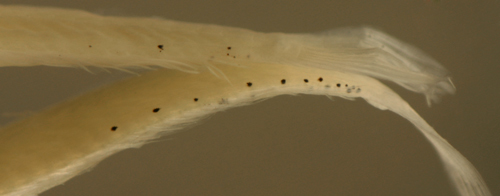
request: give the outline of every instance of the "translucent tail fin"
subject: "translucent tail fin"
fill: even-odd
[[[371,93],[366,94],[363,98],[375,107],[392,111],[400,115],[410,121],[427,139],[433,146],[441,160],[453,185],[461,196],[492,196],[486,184],[479,173],[471,163],[466,158],[444,139],[411,108],[411,106],[394,92],[383,85],[377,85],[379,88]],[[382,94],[385,96],[378,96],[375,94]]]
[[[345,28],[332,30],[313,35],[317,42],[302,48],[299,54],[299,61],[294,63],[305,63],[309,66],[320,67],[326,69],[334,69],[361,74],[368,75],[377,78],[394,82],[409,90],[424,94],[426,97],[428,105],[432,102],[438,102],[441,95],[455,92],[455,88],[451,82],[447,71],[437,61],[425,54],[420,50],[410,45],[400,41],[384,33],[369,27],[363,27],[359,28]]]

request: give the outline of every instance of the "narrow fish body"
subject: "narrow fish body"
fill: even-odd
[[[47,187],[56,185],[88,168],[116,151],[132,147],[138,147],[148,140],[159,137],[161,133],[168,133],[206,115],[232,107],[249,104],[255,101],[283,94],[317,94],[353,98],[361,95],[374,84],[380,84],[375,80],[361,76],[351,76],[339,72],[305,68],[297,68],[281,65],[265,64],[250,68],[227,66],[218,66],[219,70],[227,75],[226,79],[219,78],[208,72],[193,74],[172,70],[160,70],[139,76],[80,97],[41,113],[31,118],[4,128],[0,134],[0,174],[0,193],[8,193],[27,184],[51,183]]]
[[[52,8],[38,8],[18,6],[0,6],[0,66],[33,66],[38,65],[80,67],[91,66],[126,70],[135,67],[158,66],[162,68],[90,93],[53,107],[32,117],[0,129],[0,195],[34,195],[62,183],[93,166],[106,157],[126,148],[139,147],[148,141],[181,128],[211,113],[284,94],[308,94],[334,96],[350,99],[360,97],[379,109],[390,110],[404,117],[416,126],[435,148],[459,195],[491,195],[480,175],[471,164],[416,113],[402,98],[376,79],[383,79],[396,83],[409,90],[424,94],[429,104],[443,95],[455,91],[446,70],[437,62],[417,49],[374,29],[368,28],[348,28],[315,34],[259,33],[244,29],[178,22],[160,19],[105,17],[81,11]]]
[[[245,29],[203,24],[196,24],[151,18],[139,18],[105,17],[78,10],[67,10],[55,8],[39,8],[19,6],[0,6],[0,36],[1,41],[0,50],[1,66],[31,66],[40,64],[54,66],[94,66],[124,69],[132,67],[159,66],[171,68],[195,71],[204,71],[208,61],[221,61],[232,64],[234,59],[246,58],[255,61],[268,61],[273,58],[277,48],[282,46],[277,43],[284,34],[280,33],[269,34],[259,33]],[[232,52],[226,49],[232,46]]]
[[[27,66],[40,65],[72,67],[92,66],[122,69],[155,66],[192,72],[208,71],[217,74],[211,65],[220,63],[236,66],[240,65],[237,61],[260,63],[271,63],[313,67],[356,73],[392,81],[409,90],[425,94],[429,106],[432,101],[438,101],[442,94],[454,93],[455,89],[449,82],[447,71],[437,62],[419,50],[371,28],[345,28],[313,34],[260,33],[245,29],[203,24],[197,24],[150,18],[105,17],[78,10],[69,10],[54,8],[41,8],[18,6],[0,6],[0,66]]]

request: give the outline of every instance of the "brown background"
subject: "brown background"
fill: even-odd
[[[339,98],[332,102],[324,96],[282,96],[251,106],[233,109],[215,115],[194,127],[138,149],[126,150],[107,159],[92,170],[42,194],[44,196],[69,195],[340,195],[454,195],[441,165],[431,146],[409,122],[392,113],[378,110],[361,101],[346,101]],[[500,128],[499,124],[500,44],[500,1],[435,0],[325,1],[296,0],[282,1],[249,0],[245,1],[215,0],[182,1],[154,0],[89,0],[83,1],[31,0],[0,0],[1,4],[21,4],[75,8],[111,15],[136,16],[157,16],[176,20],[241,27],[266,32],[315,32],[344,26],[369,25],[377,27],[400,39],[417,46],[435,58],[451,71],[457,90],[456,96],[445,96],[441,103],[428,108],[423,97],[394,86],[422,117],[477,167],[494,195],[500,195]],[[17,113],[26,114],[96,87],[131,75],[117,71],[106,72],[96,70],[91,74],[80,69],[39,67],[28,68],[0,68],[0,126],[16,119]]]

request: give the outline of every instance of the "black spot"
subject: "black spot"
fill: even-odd
[[[341,84],[340,83],[336,83],[338,84],[335,86],[340,87],[341,87]]]
[[[220,105],[227,104],[229,103],[227,99],[221,98],[221,100],[219,102]]]
[[[308,79],[304,79],[304,82],[307,83],[310,81]]]
[[[112,128],[111,126],[111,131],[116,131],[118,127],[117,126],[113,126]]]
[[[196,103],[199,99],[198,98],[194,98],[194,100]]]
[[[345,87],[348,87],[348,84],[345,84]]]
[[[281,81],[281,84],[285,84],[286,82],[285,78],[284,80],[283,78]]]
[[[230,46],[226,48],[229,50],[231,50],[231,46]]]
[[[157,47],[162,50],[163,50],[163,45],[158,45]]]
[[[317,81],[322,82],[323,80],[323,78],[321,77],[317,79],[319,80]]]
[[[251,81],[250,83],[249,81],[247,84],[248,87],[251,87],[252,85]]]
[[[159,111],[160,109],[161,108],[156,108],[154,109],[153,110],[154,114],[155,113]]]

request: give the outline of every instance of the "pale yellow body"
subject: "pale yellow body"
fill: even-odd
[[[90,167],[105,156],[88,158],[91,154],[103,152],[110,153],[116,148],[124,148],[136,146],[139,138],[163,130],[169,132],[172,128],[214,112],[282,94],[295,94],[299,93],[318,94],[333,96],[358,97],[370,88],[370,84],[360,84],[366,77],[358,76],[352,77],[348,75],[333,71],[268,64],[252,67],[218,66],[222,73],[228,73],[227,78],[219,78],[208,72],[193,74],[167,69],[159,70],[136,77],[85,95],[57,106],[28,119],[4,128],[0,134],[0,166],[0,192],[6,193],[16,188],[44,178],[48,175],[65,172],[64,168],[82,162],[89,162],[83,167]],[[76,175],[78,172],[69,173],[63,179]],[[110,130],[115,125],[117,130]],[[157,112],[152,111],[159,108]]]

